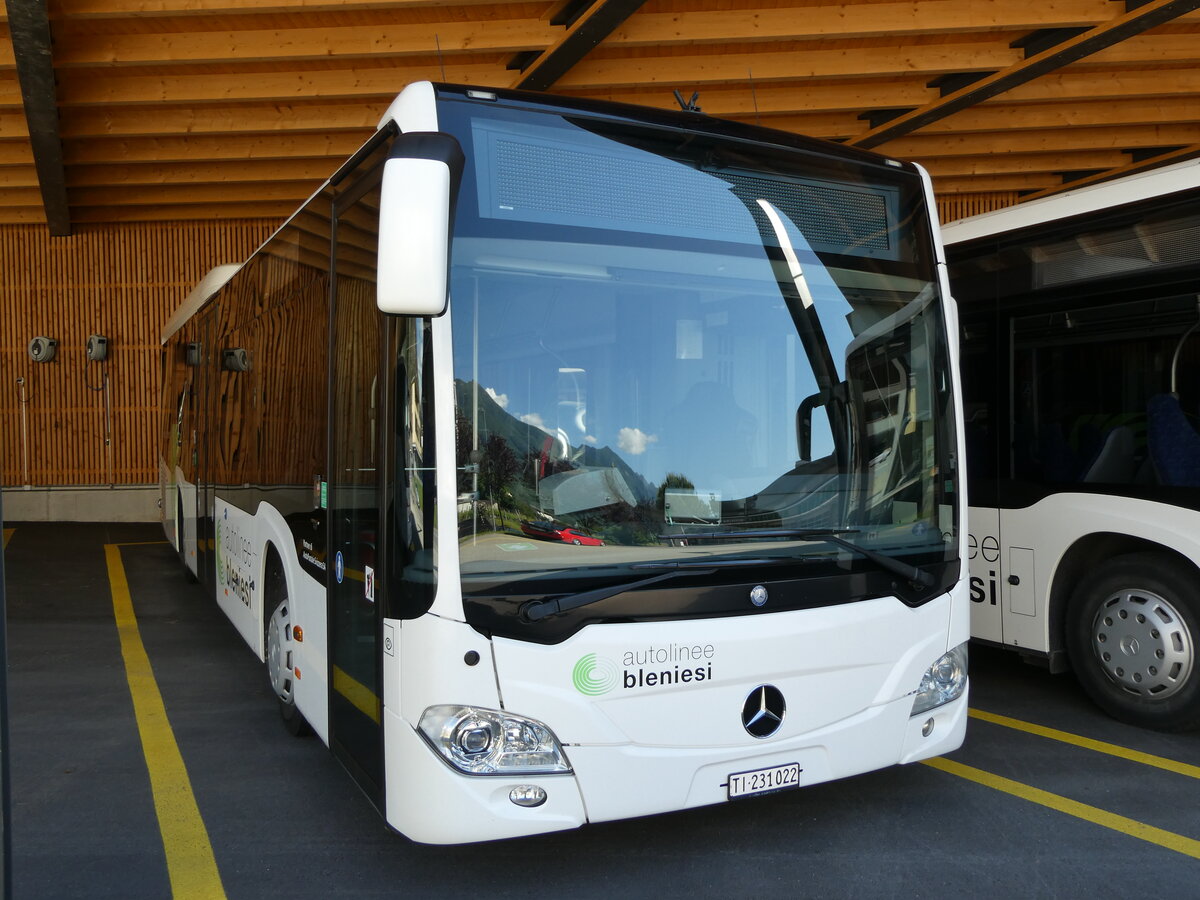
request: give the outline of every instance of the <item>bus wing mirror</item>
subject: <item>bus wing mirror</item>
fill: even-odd
[[[399,135],[384,166],[381,190],[377,268],[377,307],[384,313],[420,316],[435,316],[443,313],[447,305],[451,238],[455,203],[464,165],[464,156],[457,140],[448,134],[429,132],[413,132]]]
[[[819,392],[804,399],[796,411],[796,428],[799,462],[811,462],[812,456],[812,423],[813,413],[816,408],[826,405],[829,396],[824,392]]]

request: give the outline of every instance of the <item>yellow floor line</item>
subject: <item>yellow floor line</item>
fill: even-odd
[[[3,547],[6,548],[12,536],[15,532],[15,529],[11,528],[5,528],[3,531]]]
[[[116,622],[139,733],[148,770],[155,807],[163,842],[172,894],[176,900],[218,900],[225,895],[206,828],[200,815],[182,757],[166,714],[165,707],[141,638],[120,553],[120,544],[106,544],[105,551]]]
[[[381,722],[380,701],[377,695],[372,690],[355,679],[335,664],[333,668],[333,689],[377,724]]]
[[[1069,733],[976,709],[969,709],[969,716],[973,718],[1113,756],[1145,765],[1155,767],[1200,780],[1200,766],[1192,765]]]
[[[1143,823],[969,766],[943,758],[924,760],[926,765],[988,787],[1075,817],[1163,847],[1200,860],[1200,841],[1150,826]]]

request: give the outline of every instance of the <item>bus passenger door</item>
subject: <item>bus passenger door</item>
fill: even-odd
[[[379,198],[378,177],[368,176],[350,187],[338,200],[335,211],[330,348],[330,435],[327,508],[329,569],[328,573],[329,745],[378,808],[383,809],[381,652],[380,647],[382,577],[378,578],[381,484],[384,467],[380,450],[386,430],[380,417],[386,377],[381,338],[383,319],[376,306],[374,267],[376,240],[374,230],[363,224],[377,218]]]

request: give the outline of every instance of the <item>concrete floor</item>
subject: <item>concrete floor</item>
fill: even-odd
[[[118,639],[103,546],[119,542],[140,631],[212,848],[224,895],[231,898],[454,897],[704,898],[709,897],[1200,897],[1200,734],[1166,735],[1121,726],[1093,708],[1069,676],[1051,676],[997,650],[972,649],[972,708],[1181,764],[1175,771],[995,722],[973,718],[965,747],[948,759],[971,768],[946,771],[919,764],[760,799],[514,841],[446,848],[420,846],[392,833],[318,739],[294,739],[282,728],[262,667],[200,588],[188,582],[156,525],[6,524],[14,530],[7,549],[14,896],[21,898],[155,898],[172,896],[164,848]],[[1092,809],[1116,815],[1100,825]]]

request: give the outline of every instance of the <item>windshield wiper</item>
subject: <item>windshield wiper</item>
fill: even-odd
[[[683,576],[710,575],[721,569],[749,567],[778,566],[784,561],[777,557],[759,558],[738,557],[716,560],[635,564],[630,568],[668,570],[656,575],[552,599],[531,600],[521,604],[519,616],[525,621],[535,622],[598,602],[624,593]],[[920,586],[931,587],[936,582],[932,575],[897,559],[858,546],[838,535],[857,532],[853,529],[833,531],[820,529],[772,530],[660,535],[663,539],[706,540],[760,538],[821,539],[845,548],[860,555],[884,569]]]
[[[824,540],[851,551],[874,563],[882,569],[904,578],[917,586],[932,587],[936,581],[931,574],[897,559],[857,545],[839,535],[858,533],[856,529],[766,529],[755,531],[717,532],[693,534],[679,534],[659,535],[659,539],[695,540],[778,538],[808,540]]]
[[[710,563],[691,564],[687,563],[665,563],[640,566],[636,568],[666,568],[670,570],[657,575],[553,599],[530,600],[520,606],[520,617],[527,621],[534,622],[607,599],[614,596],[664,581],[688,575],[707,575],[715,573],[718,567]]]

